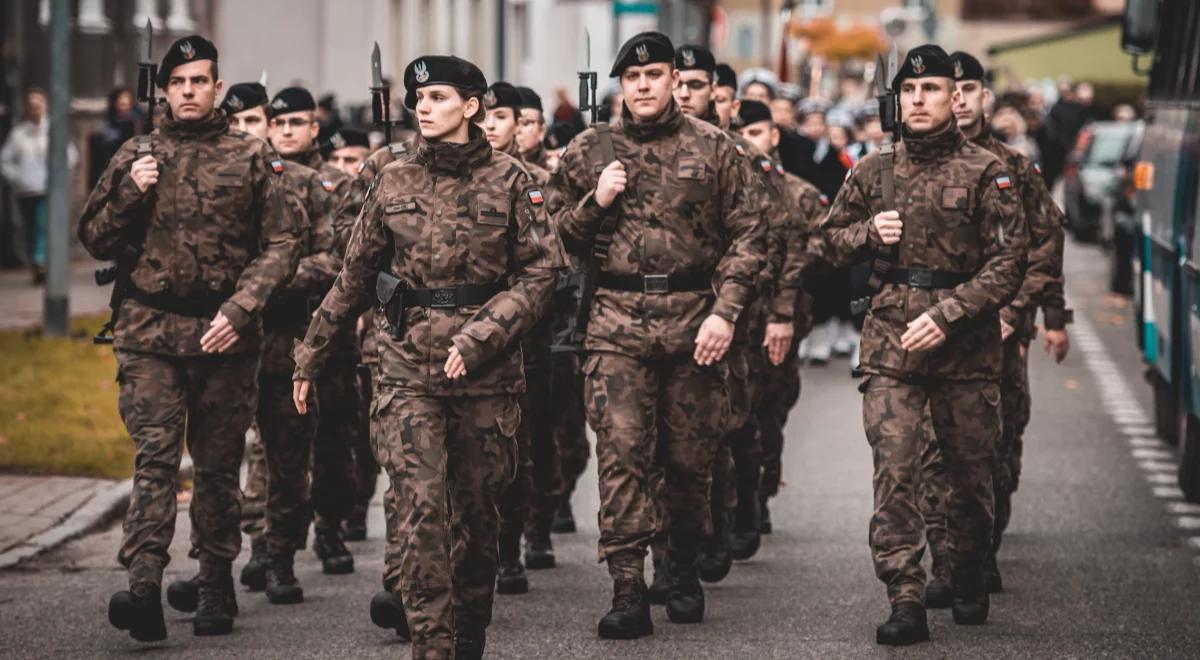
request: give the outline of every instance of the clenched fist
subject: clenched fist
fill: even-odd
[[[130,176],[140,192],[144,193],[151,187],[157,183],[159,173],[158,164],[154,157],[148,155],[137,160],[132,163],[130,172]]]
[[[885,245],[892,245],[900,242],[902,236],[903,224],[897,211],[885,211],[874,216],[873,222],[881,241]]]
[[[618,195],[626,189],[627,177],[624,166],[620,161],[615,160],[602,171],[598,181],[595,193],[595,200],[600,207],[606,209],[613,203]]]

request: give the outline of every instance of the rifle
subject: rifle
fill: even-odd
[[[573,345],[581,345],[585,338],[590,316],[590,307],[597,288],[599,271],[606,260],[619,217],[616,209],[610,208],[605,215],[595,236],[586,266],[581,276],[579,300],[570,337]],[[582,69],[579,73],[580,87],[580,111],[587,110],[590,115],[591,125],[596,132],[601,159],[605,167],[616,159],[610,124],[598,121],[597,74],[590,66],[590,32],[585,29],[585,39],[581,56]]]
[[[372,101],[372,121],[374,125],[380,127],[384,133],[384,145],[391,144],[393,126],[398,122],[392,121],[390,109],[390,84],[384,82],[382,74],[380,49],[376,41],[371,54],[371,69],[372,83],[370,90]]]
[[[132,288],[131,275],[141,251],[140,241],[133,241],[126,244],[114,265],[95,270],[94,277],[98,286],[113,285],[109,303],[110,317],[93,339],[94,344],[108,345],[114,342],[114,332],[121,304]],[[141,52],[142,56],[138,63],[137,102],[146,104],[146,114],[142,134],[136,138],[136,160],[154,154],[150,137],[154,129],[154,112],[158,99],[155,93],[158,66],[153,57],[153,26],[148,18],[144,28]]]
[[[880,55],[877,59],[876,85],[878,92],[877,98],[879,105],[881,125],[884,131],[884,137],[880,146],[882,210],[895,210],[895,201],[894,153],[896,144],[901,138],[902,121],[900,116],[899,95],[897,90],[892,89],[891,80],[897,69],[898,56],[896,44],[893,43],[886,64]],[[885,278],[893,266],[898,254],[898,244],[879,247],[871,263],[871,271],[866,283],[865,295],[851,300],[851,312],[857,321],[868,312],[872,296],[881,289]]]

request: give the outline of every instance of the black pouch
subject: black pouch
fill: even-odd
[[[392,338],[398,340],[403,338],[405,330],[404,323],[404,308],[403,299],[406,286],[404,281],[388,272],[379,272],[376,279],[376,298],[380,311],[388,322]]]

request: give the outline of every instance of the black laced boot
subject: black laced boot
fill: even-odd
[[[161,602],[161,589],[157,586],[139,582],[128,590],[114,593],[110,599],[108,610],[108,617],[111,625],[120,630],[126,630],[133,639],[142,642],[160,641],[166,639],[167,635]]]

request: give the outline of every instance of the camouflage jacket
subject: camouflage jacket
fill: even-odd
[[[303,344],[296,348],[296,378],[313,378],[329,355],[330,338],[374,301],[376,274],[388,269],[415,290],[506,282],[508,288],[483,305],[454,308],[407,308],[404,337],[394,341],[379,313],[375,322],[379,378],[383,384],[427,395],[489,395],[521,392],[524,388],[522,354],[515,340],[530,329],[546,310],[557,271],[564,263],[561,246],[549,227],[543,205],[543,195],[520,162],[490,149],[480,130],[472,124],[468,144],[417,142],[416,148],[385,167],[376,178],[354,228],[342,272],[314,318]],[[456,382],[449,381],[442,370],[451,346],[457,347],[464,360],[468,375]]]
[[[94,257],[111,260],[133,249],[139,252],[130,280],[143,295],[169,299],[179,306],[200,309],[217,301],[220,311],[238,331],[241,339],[227,352],[259,351],[261,343],[261,313],[273,291],[293,274],[300,251],[300,235],[309,222],[302,209],[287,209],[280,179],[285,167],[265,142],[240,132],[228,133],[226,116],[218,110],[210,119],[194,122],[167,120],[151,136],[151,146],[159,167],[159,181],[143,195],[128,174],[136,155],[138,137],[127,141],[111,160],[85,205],[78,232],[82,244]],[[190,316],[170,312],[127,297],[122,303],[115,333],[115,348],[169,355],[203,355],[199,341],[209,328],[213,315]]]
[[[627,188],[608,209],[601,209],[593,198],[600,172],[609,164],[602,162],[595,128],[583,132],[570,143],[552,182],[551,209],[566,247],[585,258],[606,214],[616,213],[619,217],[603,271],[619,275],[711,275],[712,291],[658,294],[598,289],[592,303],[585,348],[641,356],[657,356],[692,352],[699,327],[710,313],[736,323],[751,300],[766,257],[766,224],[762,196],[751,195],[745,182],[746,163],[734,142],[719,128],[683,115],[673,101],[661,118],[652,123],[633,122],[628,113],[611,131],[616,157],[626,166]]]
[[[1026,156],[1002,143],[991,133],[985,131],[972,141],[1000,158],[1015,177],[1015,187],[1022,201],[1029,232],[1028,267],[1019,292],[1012,302],[1000,311],[1001,318],[1029,338],[1037,307],[1041,305],[1046,329],[1062,329],[1066,323],[1063,269],[1064,232],[1065,216],[1053,199],[1038,169]]]
[[[929,376],[946,379],[999,379],[1002,354],[997,312],[1015,296],[1024,274],[1028,238],[1021,203],[1007,168],[997,157],[969,142],[954,125],[933,135],[904,139],[895,149],[895,200],[903,227],[895,268],[926,268],[960,274],[970,279],[952,289],[917,288],[902,284],[886,284],[873,296],[862,334],[861,361],[865,373],[898,377]],[[872,218],[883,211],[879,154],[874,152],[863,158],[851,173],[834,202],[822,227],[829,258],[834,266],[855,264],[871,258],[882,245]],[[948,336],[943,345],[931,351],[909,353],[899,343],[909,323],[926,312]]]
[[[550,369],[551,345],[553,341],[555,316],[547,312],[538,321],[521,339],[525,368],[529,371]],[[544,191],[551,175],[547,170],[527,161],[518,149],[514,139],[504,153],[523,163],[536,184]],[[550,220],[551,231],[555,231],[552,220]]]
[[[794,322],[802,336],[812,327],[812,301],[804,286],[804,275],[814,260],[811,248],[811,235],[819,232],[819,226],[828,208],[828,200],[812,184],[784,170],[781,164],[766,159],[772,170],[771,178],[780,192],[780,204],[772,214],[772,222],[778,235],[769,260],[773,261],[772,272],[778,273],[766,309],[768,323]]]
[[[534,165],[550,173],[548,153],[543,144],[539,142],[535,148],[529,151],[521,154],[522,159],[528,164]]]

